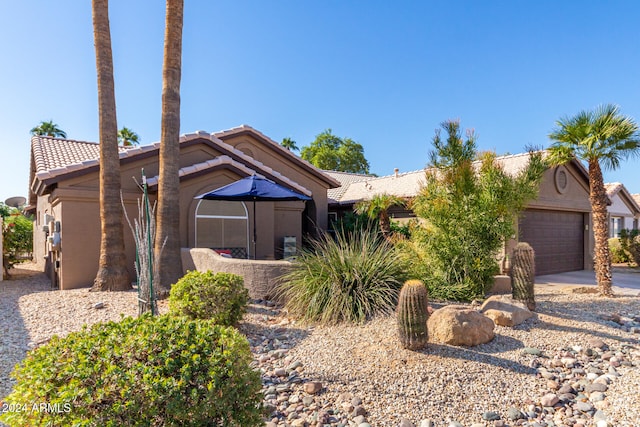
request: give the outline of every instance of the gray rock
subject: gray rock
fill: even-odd
[[[101,309],[105,308],[105,306],[104,302],[98,302],[93,305],[94,310],[95,309]]]
[[[500,419],[500,415],[497,412],[493,411],[487,411],[482,414],[482,419],[486,421],[493,421],[498,420]]]
[[[356,405],[358,406],[355,406],[352,412],[352,416],[355,417],[360,415],[364,416],[366,415],[366,411],[364,407],[360,405]]]
[[[593,416],[594,421],[596,422],[603,421],[607,421],[608,417],[607,417],[606,413],[601,410],[597,410]]]
[[[449,427],[465,427],[461,423],[456,421],[452,421],[448,426]]]
[[[599,392],[606,392],[608,388],[608,386],[607,385],[600,382],[596,382],[589,384],[585,389],[586,393]]]
[[[575,408],[582,412],[590,412],[594,410],[594,409],[593,405],[587,402],[578,401],[575,406]]]
[[[359,426],[361,424],[366,422],[366,418],[362,415],[360,415],[355,417],[354,417],[352,421],[357,425]]]
[[[412,422],[405,418],[402,418],[398,426],[399,427],[415,427],[415,426]]]
[[[589,397],[590,401],[595,403],[598,402],[603,401],[605,398],[605,394],[601,392],[595,391],[597,392],[592,392]]]
[[[524,416],[520,410],[514,407],[510,407],[507,411],[507,415],[506,416],[508,419],[513,421],[524,418]]]
[[[418,427],[435,427],[435,425],[434,421],[427,419],[420,421],[420,426]]]
[[[523,353],[536,356],[540,356],[542,353],[542,351],[536,348],[530,347],[526,347],[522,350],[523,352]]]

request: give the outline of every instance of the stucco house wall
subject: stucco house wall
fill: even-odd
[[[638,220],[640,217],[640,207],[634,197],[628,191],[622,183],[617,182],[604,184],[611,203],[608,207],[610,237],[618,237],[619,230],[626,229],[638,229]]]
[[[181,246],[187,248],[195,247],[196,211],[199,201],[195,197],[252,174],[261,175],[295,191],[312,196],[312,202],[257,202],[255,214],[252,203],[247,203],[249,236],[253,236],[253,216],[256,215],[257,244],[256,259],[277,259],[282,257],[282,244],[285,236],[294,236],[299,245],[303,240],[305,224],[326,224],[326,190],[339,185],[336,181],[247,125],[216,134],[200,132],[181,136],[180,153],[180,200],[179,205]],[[91,286],[98,267],[100,238],[99,197],[99,167],[96,154],[97,144],[35,136],[32,140],[32,160],[30,209],[36,216],[34,239],[34,257],[42,268],[61,289],[68,289]],[[143,195],[138,185],[141,181],[141,168],[146,172],[151,204],[156,200],[159,144],[121,150],[121,186],[126,210],[131,221],[138,217],[138,201]],[[59,251],[53,250],[47,239],[53,232],[44,233],[45,215],[50,215],[61,224],[61,243]],[[135,280],[135,245],[129,225],[124,221],[125,248],[131,281]],[[241,133],[245,150],[261,154],[259,161],[236,149],[215,136],[222,133],[229,140],[236,133]],[[253,246],[249,245],[250,256],[253,256]],[[318,217],[324,212],[323,221]]]

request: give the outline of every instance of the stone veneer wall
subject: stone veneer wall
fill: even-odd
[[[252,260],[229,258],[224,257],[212,250],[207,248],[183,248],[181,252],[184,272],[196,270],[197,271],[207,271],[233,273],[243,277],[245,286],[249,291],[250,297],[254,299],[274,299],[274,289],[280,276],[288,272],[291,265],[288,261]]]

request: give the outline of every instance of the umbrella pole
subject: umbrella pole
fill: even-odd
[[[256,229],[256,201],[254,197],[253,202],[253,252],[253,256],[255,261],[257,259],[256,248],[256,238],[257,234]]]

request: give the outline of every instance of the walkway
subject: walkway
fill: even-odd
[[[578,271],[555,274],[545,275],[536,277],[536,285],[559,287],[585,287],[596,286],[595,271],[582,270]],[[640,296],[640,269],[632,269],[628,267],[613,267],[613,288],[615,294],[624,295]]]

